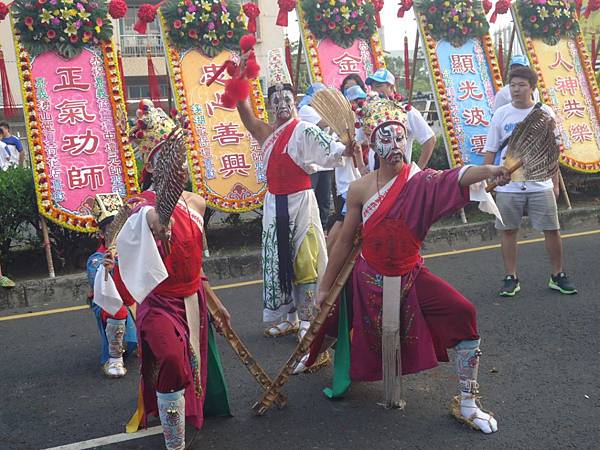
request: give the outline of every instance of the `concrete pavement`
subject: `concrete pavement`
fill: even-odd
[[[580,292],[578,296],[563,296],[547,288],[549,269],[543,243],[535,242],[519,247],[519,262],[522,291],[513,300],[496,297],[503,273],[498,249],[479,249],[456,255],[439,255],[426,261],[433,272],[447,279],[477,305],[483,354],[480,377],[483,405],[498,416],[500,432],[489,437],[469,430],[449,417],[448,404],[456,386],[451,363],[405,379],[408,408],[404,411],[387,411],[377,405],[382,396],[381,383],[355,383],[344,400],[328,401],[320,391],[330,383],[331,367],[315,374],[293,377],[284,388],[290,402],[284,410],[271,410],[263,417],[254,417],[250,407],[262,392],[235,357],[224,340],[219,338],[234,418],[208,420],[191,447],[197,449],[345,448],[349,449],[386,448],[533,449],[596,448],[600,439],[600,389],[597,382],[600,364],[598,256],[600,252],[600,233],[572,237],[564,241],[567,269]],[[85,309],[42,316],[0,321],[0,399],[0,449],[47,448],[120,433],[135,407],[137,374],[136,360],[128,360],[129,376],[120,380],[107,380],[100,374],[97,331],[90,312]],[[217,291],[233,315],[234,327],[269,374],[273,377],[295,346],[294,338],[263,339],[260,320],[261,288],[260,283]],[[156,435],[107,446],[116,449],[162,449],[162,436]],[[2,318],[24,311],[3,312]]]

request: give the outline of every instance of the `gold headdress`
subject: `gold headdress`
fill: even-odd
[[[119,194],[115,193],[105,193],[103,194],[96,194],[92,210],[92,215],[98,224],[101,225],[105,220],[116,216],[120,208],[124,204]]]
[[[407,125],[407,116],[405,107],[400,103],[396,101],[388,99],[376,99],[367,102],[363,108],[357,111],[357,115],[361,121],[363,130],[367,138],[370,138],[373,131],[383,123],[392,121],[400,123],[406,131]]]
[[[131,141],[136,144],[138,153],[145,164],[150,159],[154,152],[160,148],[161,144],[165,142],[177,126],[176,122],[171,119],[162,109],[156,108],[150,100],[145,99],[140,102],[139,107],[136,113],[137,120],[134,126],[131,130]]]

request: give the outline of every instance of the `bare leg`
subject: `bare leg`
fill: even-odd
[[[516,269],[517,247],[517,240],[518,230],[505,230],[501,231],[501,247],[505,271],[507,275],[512,275],[516,277]]]
[[[550,230],[548,231],[544,231],[545,239],[545,244],[547,252],[548,252],[552,269],[552,274],[555,275],[563,271],[563,254],[562,241],[559,230]]]

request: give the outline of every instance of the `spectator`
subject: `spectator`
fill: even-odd
[[[494,101],[494,105],[493,110],[494,112],[500,108],[500,107],[511,103],[511,97],[509,85],[507,84],[500,89],[496,94]],[[510,60],[510,70],[519,67],[529,67],[530,65],[529,61],[525,55],[513,55]],[[536,88],[533,92],[533,99],[534,103],[540,102],[540,97],[539,92]]]
[[[499,296],[512,297],[521,290],[516,268],[517,250],[517,236],[523,215],[527,212],[533,227],[543,232],[552,268],[552,272],[549,282],[549,287],[563,294],[576,294],[577,290],[571,285],[563,268],[563,253],[557,209],[556,198],[559,194],[558,173],[552,178],[541,182],[525,181],[512,182],[496,188],[496,202],[505,223],[496,220],[495,228],[500,230],[502,254],[506,273]],[[511,103],[500,107],[493,116],[487,138],[484,164],[492,164],[499,149],[503,160],[507,150],[505,143],[510,135],[535,107],[540,107],[551,116],[555,117],[554,113],[548,105],[534,104],[532,93],[537,84],[537,73],[527,66],[518,66],[510,71],[509,80]]]
[[[340,86],[340,92],[344,93],[350,88],[354,86],[358,86],[362,89],[365,93],[367,90],[366,86],[364,82],[358,74],[350,74],[345,77],[342,82]]]
[[[0,122],[0,131],[2,135],[1,141],[6,145],[8,150],[10,150],[11,155],[10,160],[10,164],[18,165],[23,166],[25,156],[22,145],[19,138],[12,135],[10,131],[10,125],[6,122]]]
[[[405,156],[409,164],[411,161],[413,143],[415,139],[422,145],[422,150],[417,164],[422,170],[426,167],[434,150],[436,139],[434,132],[425,120],[420,112],[414,108],[410,108],[407,112],[407,118],[408,130],[406,152]],[[380,69],[366,79],[366,84],[370,86],[373,91],[383,98],[393,98],[396,96],[395,89],[395,78],[393,74],[386,69]],[[372,171],[376,167],[375,158],[375,152],[371,151],[369,154],[369,167]]]

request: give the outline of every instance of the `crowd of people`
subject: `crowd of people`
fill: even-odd
[[[549,287],[565,295],[577,292],[565,274],[556,205],[557,180],[511,183],[510,174],[497,155],[506,153],[505,139],[537,107],[552,117],[552,110],[533,101],[538,78],[523,57],[514,59],[508,81],[508,104],[497,106],[486,144],[486,164],[439,171],[426,168],[437,138],[419,111],[403,102],[396,92],[394,74],[382,68],[363,80],[356,75],[348,75],[338,88],[352,105],[358,126],[355,143],[342,144],[310,102],[325,85],[313,83],[298,105],[287,67],[276,62],[286,60],[278,48],[269,55],[267,99],[273,123],[267,124],[256,118],[249,102],[238,102],[237,109],[244,125],[262,147],[268,191],[263,206],[263,320],[268,323],[264,336],[275,338],[295,333],[302,340],[356,242],[356,230],[361,230],[362,247],[343,295],[295,372],[314,370],[329,363],[331,337],[350,350],[334,357],[347,359],[343,373],[336,370],[332,397],[343,396],[352,381],[383,381],[386,405],[401,407],[397,377],[429,369],[448,359],[448,349],[454,349],[459,391],[452,401],[452,413],[459,421],[485,433],[498,431],[497,419],[479,404],[478,372],[481,342],[474,305],[450,284],[433,274],[425,265],[419,249],[433,223],[474,201],[496,217],[496,228],[500,231],[506,274],[499,295],[512,297],[521,289],[516,270],[516,238],[523,214],[528,214],[534,227],[544,232],[551,265]],[[159,220],[157,192],[152,180],[168,132],[179,126],[162,111],[145,100],[136,114],[144,132],[134,134],[138,150],[143,160],[146,191],[128,203],[131,213],[112,248],[108,248],[102,234],[99,249],[90,257],[88,268],[92,302],[102,342],[101,365],[106,376],[118,378],[127,375],[123,355],[136,349],[141,359],[140,403],[128,429],[135,431],[151,414],[160,417],[167,449],[182,449],[185,445],[185,420],[199,429],[206,415],[228,415],[229,409],[224,379],[211,327],[221,329],[229,325],[229,313],[215,295],[202,271],[202,241],[205,201],[198,195],[184,191],[167,226]],[[119,197],[99,195],[93,211],[103,231],[122,207]],[[485,190],[485,180],[497,183],[496,202]],[[423,148],[416,163],[411,160],[414,140]],[[211,319],[207,311],[207,300],[217,305]]]

